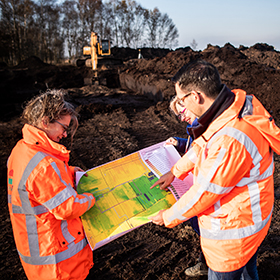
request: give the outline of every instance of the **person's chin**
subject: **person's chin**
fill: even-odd
[[[58,143],[62,140],[58,138],[56,139],[51,139],[55,142]]]

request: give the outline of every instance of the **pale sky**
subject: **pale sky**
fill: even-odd
[[[275,50],[280,51],[280,0],[135,0],[144,8],[151,10],[157,7],[162,14],[167,13],[177,27],[179,35],[178,43],[180,44],[176,47],[182,47],[189,46],[194,38],[198,45],[196,50],[203,50],[207,48],[207,44],[223,47],[228,42],[237,48],[241,45],[248,47],[255,45],[257,43],[265,43],[274,46]]]

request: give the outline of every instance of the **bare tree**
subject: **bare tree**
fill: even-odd
[[[118,23],[118,12],[117,8],[119,4],[119,0],[111,0],[104,4],[103,7],[104,12],[102,18],[105,22],[106,20],[106,26],[103,25],[105,29],[106,28],[107,39],[109,39],[114,42],[115,47],[116,46],[119,46],[119,41],[118,34],[119,36]],[[110,36],[107,35],[111,34],[110,35]]]
[[[33,55],[37,56],[46,62],[56,62],[62,58],[64,53],[64,48],[67,49],[69,57],[78,56],[82,55],[82,50],[84,45],[89,43],[90,35],[92,31],[97,32],[101,38],[108,39],[116,46],[132,47],[137,48],[141,46],[154,47],[172,47],[177,43],[178,33],[177,28],[167,14],[161,14],[158,8],[151,10],[145,9],[135,1],[131,0],[107,0],[106,2],[101,0],[66,0],[57,4],[58,0],[0,0],[0,60],[13,64],[19,63],[21,60]]]
[[[152,11],[146,12],[145,15],[147,22],[148,31],[147,38],[147,43],[149,46],[149,42],[152,48],[156,47],[157,36],[158,28],[160,23],[159,23],[161,15],[160,10],[159,12],[158,8],[154,8],[154,10]]]
[[[100,13],[99,15],[101,4],[102,6],[102,1],[100,0],[89,0],[85,1],[86,12],[85,17],[87,26],[90,31],[94,31],[97,30],[97,24],[100,20]]]
[[[115,12],[114,10],[115,18],[115,22],[117,33],[116,32],[117,38],[118,46],[124,46],[124,42],[125,42],[124,38],[125,22],[125,17],[127,12],[127,8],[126,1],[115,1]]]
[[[21,50],[22,55],[21,59],[26,59],[26,58],[34,53],[34,47],[31,43],[33,35],[32,32],[34,28],[34,23],[35,7],[33,2],[29,0],[24,0],[19,8],[22,12],[20,22],[21,20],[21,32],[22,36],[21,45],[22,52]]]
[[[144,15],[144,9],[138,4],[134,1],[127,0],[127,6],[124,23],[124,39],[127,47],[131,47],[133,44],[136,48],[138,45],[141,37],[144,33],[145,24]]]
[[[2,59],[1,60],[7,63],[11,63],[13,59],[14,53],[12,50],[13,43],[14,37],[13,39],[12,18],[12,9],[10,4],[9,1],[3,0],[1,0],[0,4],[1,9],[1,13],[0,36],[1,40],[0,41],[0,47]]]
[[[65,41],[65,45],[68,52],[69,59],[78,54],[75,53],[76,49],[76,45],[78,44],[79,22],[78,18],[79,19],[77,6],[77,2],[73,0],[66,0],[62,5],[61,9],[63,17],[62,20],[62,25],[64,33],[63,32],[63,37]]]
[[[144,34],[146,26],[145,15],[144,17],[145,11],[145,10],[141,5],[137,5],[135,8],[135,13],[134,11],[135,17],[135,19],[133,23],[134,37],[134,42],[133,40],[134,48],[138,48],[141,44],[141,40]]]
[[[144,9],[138,4],[134,1],[128,0],[111,0],[100,6],[102,7],[99,11],[99,20],[97,24],[98,26],[98,34],[103,38],[111,40],[115,46],[123,46],[127,47],[138,46],[142,38],[141,37],[144,32],[145,21],[144,16]]]
[[[90,36],[89,34],[91,30],[87,24],[87,20],[88,8],[87,4],[88,0],[78,0],[78,10],[80,26],[79,35],[76,47],[76,52],[81,54],[82,48],[87,42],[86,37]]]
[[[191,48],[194,50],[196,50],[198,44],[197,43],[195,39],[193,39],[193,40],[190,44]]]
[[[157,47],[161,47],[163,48],[169,46],[170,48],[175,45],[177,44],[177,38],[179,37],[177,28],[176,27],[172,21],[168,16],[169,15],[165,14],[162,15],[158,9],[159,8],[156,8],[152,11],[147,12],[146,11],[145,16],[147,20],[148,31],[147,36],[147,44],[151,43],[150,44],[152,48]]]
[[[60,35],[60,17],[59,8],[56,4],[56,0],[38,0],[38,4],[36,6],[36,13],[37,17],[35,18],[35,22],[36,30],[38,35],[36,45],[38,48],[38,55],[43,61],[48,62],[54,60],[55,56],[54,51],[57,53],[53,48],[54,47],[54,43]],[[34,42],[35,44],[35,39]]]
[[[49,62],[55,62],[59,61],[61,57],[60,58],[61,51],[63,44],[59,44],[60,40],[57,39],[60,38],[61,27],[60,29],[61,21],[59,20],[60,14],[59,9],[57,5],[54,4],[55,0],[48,0],[51,1],[47,4],[45,8],[47,21],[46,24],[46,61]]]
[[[112,41],[114,36],[114,28],[113,28],[115,25],[114,17],[113,6],[111,3],[109,3],[105,5],[103,4],[101,5],[99,11],[99,20],[97,23],[97,29],[102,39],[103,38]]]
[[[177,38],[179,37],[177,28],[176,27],[172,21],[168,16],[167,14],[163,14],[160,18],[160,29],[158,33],[158,47],[162,47],[163,48],[167,47],[171,48],[175,45],[177,45]]]
[[[100,12],[102,4],[102,0],[79,0],[78,2],[78,6],[80,21],[80,42],[82,46],[81,47],[79,43],[80,50],[86,44],[88,44],[88,41],[90,37],[91,32],[93,31],[98,32],[97,28],[98,24],[99,21],[100,23]]]
[[[11,63],[14,64],[19,62],[21,57],[20,38],[20,25],[19,14],[21,1],[10,0],[4,1],[6,0],[1,0],[1,7],[2,17],[1,15],[3,26],[4,24],[7,29],[5,31],[3,30],[8,36],[10,40],[9,46],[10,48],[9,54]]]
[[[44,4],[45,4],[43,0],[40,0],[36,8],[36,15],[37,15],[35,20],[36,28],[37,26],[38,38],[37,46],[38,51],[36,55],[42,59],[43,60],[46,58],[45,53],[45,45],[46,47],[45,40],[46,35],[45,32],[45,25],[46,17],[45,13]]]

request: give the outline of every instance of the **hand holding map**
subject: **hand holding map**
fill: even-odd
[[[96,249],[105,244],[142,225],[151,221],[148,217],[156,215],[160,210],[170,208],[178,198],[178,193],[174,187],[170,188],[171,192],[167,192],[158,188],[149,188],[156,183],[158,178],[163,174],[167,173],[180,157],[174,146],[164,146],[164,142],[162,142],[106,164],[97,167],[87,171],[88,177],[82,176],[80,180],[76,179],[78,183],[77,190],[79,193],[90,192],[95,196],[96,202],[94,206],[81,217],[87,238],[92,249]],[[181,187],[181,190],[185,192],[191,185],[184,182],[176,178],[172,184]]]

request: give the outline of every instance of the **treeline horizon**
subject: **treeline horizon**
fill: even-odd
[[[127,0],[111,0],[107,1],[97,0],[68,0],[64,1],[52,0],[0,0],[0,6],[1,10],[0,19],[0,62],[4,62],[9,65],[16,65],[21,61],[31,56],[37,56],[43,61],[49,63],[59,63],[67,58],[71,59],[82,55],[82,49],[84,45],[89,45],[90,35],[92,31],[96,32],[102,39],[108,39],[113,47],[144,48],[167,48],[171,49],[177,45],[179,35],[176,26],[166,13],[162,14],[157,7],[152,10],[145,9],[135,1]]]

